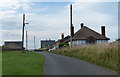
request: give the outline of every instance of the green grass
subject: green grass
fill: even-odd
[[[57,50],[51,52],[59,54],[72,57],[87,61],[92,63],[95,64],[105,67],[112,70],[116,72],[118,72],[118,43],[114,43],[110,44],[100,44],[96,45],[98,44],[94,45],[84,45],[72,48],[64,48]]]
[[[5,52],[2,52],[2,75],[43,75],[43,69],[44,57],[40,54],[33,52],[26,51],[25,53],[21,53],[20,51],[9,51]]]
[[[0,50],[0,77],[2,74],[2,52]]]

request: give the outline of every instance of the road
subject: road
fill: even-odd
[[[115,73],[111,72],[112,71],[106,69],[102,67],[100,67],[96,65],[89,63],[88,62],[73,58],[65,56],[60,55],[47,52],[38,52],[44,55],[43,56],[45,57],[45,62],[44,67],[45,75],[115,75]]]

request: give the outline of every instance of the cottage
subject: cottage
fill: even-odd
[[[110,39],[106,37],[105,32],[105,26],[101,26],[101,34],[91,29],[86,26],[85,27],[83,23],[81,23],[81,27],[75,34],[74,32],[74,28],[72,25],[71,29],[72,41],[72,45],[75,46],[79,45],[92,44],[97,44],[106,43],[109,41],[107,40],[111,40]],[[69,43],[70,45],[70,36],[69,35],[67,36],[64,38],[63,38],[60,40],[56,42],[56,43],[60,42],[58,43]],[[63,37],[63,34],[62,35]]]
[[[97,44],[106,43],[109,41],[107,40],[111,40],[110,39],[106,37],[105,32],[105,26],[101,26],[101,34],[91,29],[86,26],[83,26],[83,24],[81,24],[81,29],[78,30],[74,35],[72,39],[72,43],[73,45],[77,45],[90,44]]]

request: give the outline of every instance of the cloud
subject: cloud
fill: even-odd
[[[104,3],[96,2],[98,3],[94,2],[92,3],[86,2],[84,3],[80,5],[80,3],[74,3],[73,6],[74,7],[73,10],[74,8],[73,16],[74,14],[73,18],[74,24],[76,27],[77,28],[76,31],[78,30],[78,26],[75,25],[77,25],[81,22],[84,22],[85,24],[85,25],[98,32],[101,33],[100,27],[104,25],[105,27],[106,25],[106,32],[107,36],[112,40],[109,41],[112,41],[118,38],[118,21],[115,19],[118,19],[117,15],[118,16],[117,12],[118,14],[117,9],[118,9],[117,4],[116,2],[116,6],[112,6],[111,7],[110,3]],[[114,9],[114,13],[112,13],[113,10],[112,11],[108,9],[113,9]],[[106,6],[108,7],[104,8],[103,8],[105,5]],[[101,7],[99,5],[102,5],[103,6],[103,7]],[[109,12],[104,12],[107,10]],[[100,10],[101,9],[105,11],[102,11]],[[111,4],[113,5],[115,3]],[[95,9],[99,9],[99,10],[97,10]],[[109,8],[110,7],[112,8]],[[115,20],[117,21],[114,21]]]
[[[119,0],[81,0],[83,1],[79,0],[72,0],[70,1],[79,2],[83,2],[81,1],[86,2],[119,2]]]
[[[4,9],[2,8],[7,8],[18,7],[18,0],[1,0],[0,5],[1,8]]]
[[[26,3],[21,3],[20,6],[23,11],[29,11],[31,8],[30,4]]]
[[[14,10],[8,10],[6,11],[1,11],[1,14],[5,14],[5,15],[9,14],[13,14],[17,12]]]
[[[21,0],[24,2],[118,2],[120,0]]]
[[[15,17],[15,15],[14,14],[18,12],[14,10],[7,10],[5,11],[0,11],[0,19],[8,18]]]
[[[64,6],[64,8],[59,10],[59,12],[58,13],[55,9],[54,13],[55,14],[51,13],[44,14],[44,12],[49,12],[50,7],[42,7],[36,8],[37,5],[33,4],[30,6],[32,4],[26,3],[24,4],[26,5],[21,5],[26,7],[24,10],[26,9],[28,11],[26,14],[26,22],[30,23],[29,24],[25,26],[25,30],[29,31],[28,32],[29,41],[30,45],[29,47],[32,47],[33,39],[34,36],[36,36],[36,41],[40,41],[42,39],[54,39],[56,40],[60,38],[61,33],[64,33],[65,35],[65,36],[69,34],[70,26],[70,13],[69,4]],[[98,5],[100,5],[103,3],[82,2],[82,3],[77,2],[73,2],[73,23],[75,27],[75,33],[79,28],[80,30],[80,23],[83,22],[85,23],[85,25],[98,32],[101,33],[100,30],[100,26],[105,24],[108,37],[110,37],[114,40],[117,36],[113,37],[111,36],[114,36],[114,34],[117,34],[117,25],[115,21],[114,22],[113,17],[111,14],[102,12],[100,11],[101,10],[97,11],[94,9],[98,9]],[[4,23],[4,28],[2,28],[6,31],[3,31],[4,37],[5,39],[3,40],[10,40],[14,39],[17,40],[21,40],[21,36],[22,22],[22,15],[21,13],[17,14],[14,14],[17,12],[12,12],[12,11],[8,13],[6,18],[5,19]],[[110,23],[115,23],[114,26],[110,26],[112,25],[114,25]],[[11,25],[13,26],[8,26],[8,24]],[[14,34],[14,37],[9,37],[12,36],[13,36]],[[38,42],[37,45],[38,46],[39,46]],[[105,9],[104,7],[103,9]],[[32,7],[33,6],[35,7]],[[33,9],[30,9],[31,8]],[[10,34],[7,34],[8,33]]]
[[[73,6],[74,10],[73,8],[73,23],[75,27],[75,31],[76,31],[80,28],[79,24],[82,22],[86,22],[84,23],[89,25],[85,25],[99,32],[101,31],[99,30],[101,25],[106,25],[106,29],[109,25],[108,22],[109,24],[112,20],[110,15],[108,14],[103,13],[99,12],[97,12],[91,8],[95,8],[96,7],[92,7],[97,5],[100,3],[86,3],[82,4],[82,8],[80,4],[82,3],[74,3]],[[68,6],[64,6],[66,7],[58,13],[56,14],[55,14],[39,15],[41,14],[37,15],[33,16],[35,17],[31,17],[31,21],[32,21],[30,25],[32,26],[30,28],[29,26],[29,31],[30,29],[34,30],[39,31],[39,30],[44,32],[45,30],[47,34],[47,30],[49,32],[55,32],[56,30],[60,32],[58,35],[59,37],[60,35],[60,33],[65,32],[65,35],[69,34],[69,5],[66,5]],[[34,29],[31,28],[34,27]]]

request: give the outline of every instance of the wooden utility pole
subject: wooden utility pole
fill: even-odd
[[[26,33],[26,50],[28,50],[28,39],[27,30]]]
[[[72,30],[73,26],[72,25],[72,3],[70,6],[70,47],[72,47]]]
[[[24,33],[25,21],[25,14],[23,14],[23,24],[22,35],[22,47],[24,50]]]
[[[23,24],[22,35],[22,47],[24,51],[24,32],[25,24],[29,24],[27,23],[25,23],[25,14],[23,14]]]
[[[34,51],[36,48],[35,37],[34,35]]]

